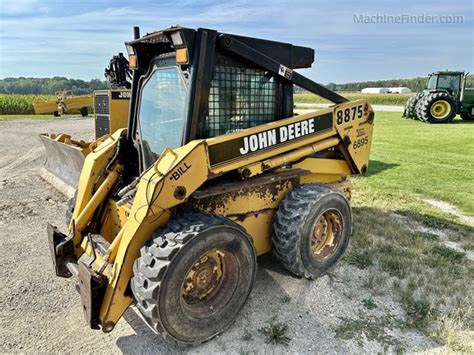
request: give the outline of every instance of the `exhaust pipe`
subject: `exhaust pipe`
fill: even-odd
[[[140,38],[140,28],[138,26],[134,26],[133,28],[134,38],[135,40]]]

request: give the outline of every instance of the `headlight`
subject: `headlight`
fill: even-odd
[[[174,46],[177,47],[181,46],[185,43],[184,42],[181,36],[181,32],[179,31],[178,31],[170,34],[171,40]]]

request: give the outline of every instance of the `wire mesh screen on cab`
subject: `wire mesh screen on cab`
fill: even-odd
[[[277,120],[282,118],[281,89],[279,84],[271,73],[261,69],[227,65],[216,65],[214,68],[209,97],[209,110],[205,122],[203,138],[209,138],[252,127]]]

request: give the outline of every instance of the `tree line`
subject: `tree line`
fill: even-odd
[[[89,94],[95,90],[106,89],[110,86],[106,80],[93,79],[86,81],[79,79],[70,79],[63,77],[42,78],[20,77],[17,78],[9,77],[0,80],[0,94],[19,94],[42,95],[54,95],[57,91],[70,90],[76,95],[80,95]],[[383,80],[356,82],[340,84],[332,83],[327,84],[326,87],[334,91],[360,91],[364,88],[371,87],[408,87],[414,92],[419,92],[427,86],[428,77],[418,77],[411,79],[401,79]],[[474,87],[474,75],[469,75],[467,82],[467,87]],[[295,93],[304,92],[302,88],[295,88]]]
[[[346,92],[351,91],[360,91],[365,88],[372,87],[406,87],[410,88],[414,92],[419,92],[426,88],[428,81],[428,77],[418,77],[410,79],[402,79],[380,80],[372,81],[356,82],[341,84],[329,83],[326,87],[334,91],[342,91]],[[467,77],[466,87],[474,87],[474,76],[472,75]]]
[[[8,78],[0,79],[0,94],[20,94],[43,95],[52,95],[59,91],[66,90],[71,90],[76,95],[83,95],[88,94],[95,90],[106,89],[109,87],[108,82],[97,79],[93,79],[86,81],[79,79],[70,79],[63,77],[42,78],[20,77],[17,78],[9,77]]]

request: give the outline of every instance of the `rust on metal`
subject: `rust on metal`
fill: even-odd
[[[322,213],[317,219],[314,224],[311,239],[311,249],[315,257],[319,259],[323,259],[333,254],[339,243],[342,237],[343,227],[342,216],[336,209],[331,209]]]
[[[219,311],[228,304],[236,289],[239,282],[240,266],[236,258],[231,252],[219,250],[214,250],[200,257],[193,265],[185,277],[181,291],[182,303],[192,317],[199,318],[206,318]]]

